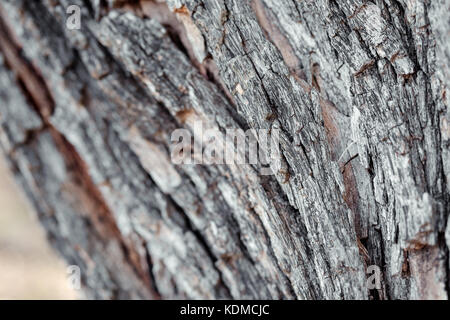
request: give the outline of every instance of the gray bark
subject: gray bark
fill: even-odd
[[[81,267],[85,292],[90,298],[295,299],[448,299],[450,229],[447,225],[450,202],[450,115],[446,91],[450,84],[450,2],[446,0],[304,0],[176,0],[158,1],[42,0],[38,1],[2,0],[0,7],[0,146],[17,178],[31,200],[51,242],[69,263]],[[273,175],[263,175],[260,165],[175,165],[170,158],[170,134],[177,128],[192,129],[195,120],[212,129],[281,129],[281,169]],[[82,8],[81,30],[66,29],[67,7],[75,3]],[[369,290],[366,271],[369,265],[377,265],[382,271],[381,289]]]

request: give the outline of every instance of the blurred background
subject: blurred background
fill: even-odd
[[[23,299],[78,299],[78,293],[71,289],[66,272],[66,264],[49,245],[46,240],[43,230],[24,196],[15,183],[0,154],[0,300]]]

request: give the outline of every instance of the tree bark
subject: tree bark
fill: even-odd
[[[239,299],[448,299],[449,285],[449,244],[450,117],[447,92],[450,80],[450,4],[448,0],[306,0],[170,0],[164,1],[74,0],[3,0],[0,4],[0,146],[18,180],[32,202],[52,244],[70,264],[81,267],[83,287],[89,298],[108,299],[141,298]],[[280,129],[280,169],[272,175],[263,174],[261,164],[177,165],[170,159],[171,133],[178,128],[192,129],[194,121],[223,132],[228,129]],[[81,30],[67,29],[67,7],[75,4],[81,8]],[[372,290],[367,281],[369,265],[381,268],[381,287]]]

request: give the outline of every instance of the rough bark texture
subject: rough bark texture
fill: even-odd
[[[448,0],[194,0],[141,1],[97,0],[1,0],[0,5],[0,145],[18,179],[32,201],[52,243],[71,264],[80,265],[86,294],[93,298],[390,299],[448,299],[449,244],[450,115],[446,91],[450,85],[450,4]],[[170,158],[170,135],[176,128],[192,128],[194,121],[201,121],[206,128],[281,129],[281,170],[270,176],[263,175],[259,165],[174,165]],[[74,3],[82,8],[82,30],[66,29],[66,8]],[[368,290],[366,268],[374,264],[382,269],[382,289]]]

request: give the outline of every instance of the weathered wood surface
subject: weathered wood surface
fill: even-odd
[[[100,298],[391,299],[448,299],[450,227],[446,226],[449,214],[450,140],[450,116],[446,91],[450,84],[450,2],[446,0],[343,0],[286,1],[268,0],[181,0],[155,1],[43,0],[39,1],[5,0],[0,3],[0,145],[18,179],[32,201],[52,243],[71,264],[80,265],[87,297]],[[190,128],[198,120],[207,128],[281,129],[281,169],[272,176],[262,175],[260,165],[175,165],[170,158],[170,134],[177,128]],[[66,29],[66,7],[75,4],[82,8],[81,30]],[[382,289],[368,290],[366,268],[373,264],[382,269]]]

